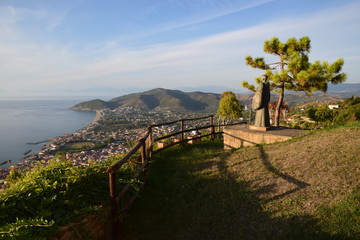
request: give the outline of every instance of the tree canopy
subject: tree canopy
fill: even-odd
[[[229,91],[226,91],[222,93],[221,98],[219,102],[219,107],[217,111],[217,113],[220,117],[221,119],[225,120],[231,118],[231,119],[235,119],[241,117],[241,114],[243,107],[238,100],[233,92]]]
[[[263,57],[258,57],[254,58],[250,56],[245,57],[246,64],[254,68],[264,70],[271,84],[271,89],[277,91],[279,96],[275,112],[275,126],[279,126],[280,109],[283,102],[284,90],[299,91],[305,91],[308,95],[315,91],[321,91],[326,92],[327,90],[328,83],[336,84],[344,82],[346,79],[346,74],[341,72],[344,62],[344,60],[340,58],[333,63],[317,61],[310,63],[308,55],[311,47],[309,37],[305,36],[299,39],[293,38],[288,39],[285,43],[280,42],[278,38],[275,37],[270,40],[265,40],[263,51],[270,54],[278,57],[279,61],[272,63],[266,63]],[[250,85],[247,81],[243,81],[242,86],[254,92],[255,88],[254,85]],[[255,80],[259,85],[260,81],[260,76]]]

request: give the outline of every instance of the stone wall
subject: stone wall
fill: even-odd
[[[224,140],[224,149],[231,149],[238,148],[246,146],[252,146],[258,144],[266,144],[284,141],[290,139],[295,136],[301,134],[305,132],[305,130],[294,129],[280,128],[275,129],[268,131],[260,131],[252,130],[246,125],[235,125],[237,126],[232,126],[224,128],[223,132]]]

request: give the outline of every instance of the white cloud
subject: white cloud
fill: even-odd
[[[304,19],[294,17],[290,19],[279,19],[265,24],[179,43],[154,45],[136,49],[123,49],[119,47],[117,38],[102,44],[84,47],[82,51],[71,46],[52,43],[44,44],[40,42],[23,40],[24,34],[12,25],[19,21],[19,15],[8,12],[10,19],[6,22],[0,21],[5,26],[0,31],[13,34],[0,36],[0,85],[2,89],[15,90],[19,85],[25,88],[65,88],[72,87],[76,88],[98,86],[125,87],[134,86],[149,87],[153,86],[172,87],[210,85],[223,85],[231,87],[239,87],[242,80],[250,80],[262,73],[244,64],[244,57],[248,55],[257,56],[264,56],[271,61],[271,57],[262,53],[263,41],[277,35],[283,42],[290,37],[301,37],[307,34],[312,40],[313,52],[309,55],[316,59],[331,61],[339,57],[344,57],[346,61],[344,70],[357,73],[360,51],[356,39],[360,39],[359,32],[353,29],[359,29],[360,22],[357,11],[359,4],[355,4],[339,9],[313,14]],[[35,11],[33,16],[39,16]],[[349,74],[349,78],[355,75]],[[4,10],[0,8],[0,13]],[[353,82],[353,78],[348,79]]]
[[[190,1],[176,0],[174,1],[170,1],[167,3],[172,4],[176,3],[188,12],[190,8],[191,9],[197,9],[196,14],[191,15],[174,21],[167,22],[159,25],[155,28],[151,28],[147,30],[142,31],[137,34],[131,35],[133,36],[129,37],[134,39],[165,32],[182,28],[186,27],[190,28],[195,25],[228,15],[239,12],[244,11],[248,9],[257,7],[264,4],[275,1],[275,0],[242,1],[237,1],[231,2],[225,1],[221,1],[221,4],[215,4],[216,1],[211,0],[199,1],[203,4],[199,4],[198,1]],[[144,12],[141,12],[140,16],[148,15],[145,13],[157,13],[156,9],[161,7],[165,4],[160,4],[162,5],[152,6]],[[208,6],[206,9],[206,4]]]

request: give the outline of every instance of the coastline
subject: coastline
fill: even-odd
[[[101,118],[103,116],[103,112],[100,110],[96,110],[95,113],[96,114],[94,119],[92,121],[88,126],[92,124],[97,124],[97,123]]]
[[[31,169],[34,165],[38,161],[42,151],[31,154],[31,155],[23,157],[19,162],[15,164],[11,164],[12,160],[8,160],[3,163],[6,164],[10,164],[9,166],[4,167],[0,168],[0,188],[1,190],[3,183],[4,185],[4,180],[9,173],[11,169],[27,170]],[[64,133],[60,138],[65,136],[68,135],[74,135],[79,133],[80,132],[86,132],[92,129],[98,122],[103,116],[103,111],[99,110],[98,110],[92,112],[95,112],[95,116],[89,124],[88,124],[84,127],[80,129],[78,129],[72,133],[68,134]],[[44,149],[48,148],[48,146],[54,143],[59,137],[52,137],[48,139],[40,142],[34,143],[25,143],[28,144],[34,144],[34,145],[42,143],[49,142],[42,148]],[[41,164],[47,164],[47,159],[46,161],[42,160],[40,160]],[[85,111],[83,110],[76,110],[79,111]]]

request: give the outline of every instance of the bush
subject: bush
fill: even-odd
[[[104,203],[109,201],[108,176],[105,171],[112,161],[102,162],[94,162],[85,167],[77,166],[73,166],[70,161],[62,160],[51,160],[47,166],[39,165],[32,170],[20,175],[15,171],[10,175],[7,180],[11,186],[0,193],[0,239],[9,239],[16,235],[18,240],[23,238],[20,236],[39,236],[39,230],[45,236],[52,235],[59,225],[67,224],[76,216],[78,216],[87,211],[102,208]],[[124,166],[118,177],[118,182],[128,182],[135,166],[129,165]]]
[[[355,104],[357,105],[353,105],[349,106],[338,113],[335,117],[335,123],[338,124],[344,124],[348,122],[359,120],[360,120],[360,104]]]
[[[360,109],[356,109],[354,113],[355,116],[357,121],[360,121]]]
[[[327,123],[332,122],[332,121],[334,117],[333,110],[329,109],[327,105],[322,105],[324,106],[315,107],[309,109],[308,112],[308,117],[312,120],[318,122]]]

